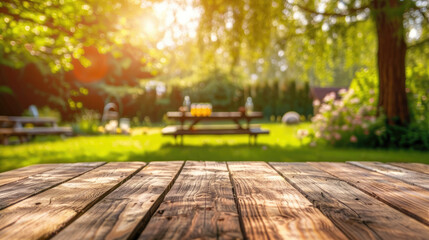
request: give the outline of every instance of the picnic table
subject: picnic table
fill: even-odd
[[[263,114],[260,112],[254,112],[246,114],[242,112],[214,112],[207,116],[195,116],[188,112],[167,112],[167,117],[170,119],[176,120],[180,122],[180,126],[168,126],[162,129],[162,134],[174,136],[175,140],[179,136],[181,136],[181,142],[183,145],[183,135],[233,135],[242,134],[249,135],[249,145],[251,142],[251,138],[254,137],[254,144],[256,144],[257,136],[261,134],[269,134],[269,130],[262,129],[258,126],[250,125],[251,121],[255,119],[259,119],[263,118]],[[196,125],[202,121],[226,121],[230,120],[235,123],[232,127],[224,125],[217,125],[197,127]],[[245,125],[241,124],[240,121],[245,121]],[[190,124],[186,126],[186,122],[190,122]]]
[[[8,138],[11,136],[18,136],[21,143],[25,142],[30,138],[37,135],[71,135],[73,130],[69,127],[59,127],[57,124],[57,119],[50,117],[30,117],[8,116],[0,116],[0,143],[7,145],[8,143]],[[26,125],[31,125],[31,127],[26,127]]]
[[[0,239],[210,239],[418,239],[429,239],[429,165],[418,163],[394,163],[364,162],[335,163],[327,162],[298,163],[276,162],[241,162],[170,161],[166,162],[101,162],[62,164],[44,164],[25,167],[0,174]]]

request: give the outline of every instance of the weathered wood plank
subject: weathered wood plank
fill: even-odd
[[[244,227],[245,234],[248,239],[346,239],[343,233],[325,216],[316,208],[299,192],[274,170],[268,164],[260,162],[228,162],[228,166],[231,174]]]
[[[414,185],[429,189],[429,175],[409,170],[395,166],[378,162],[357,162],[351,161],[350,164],[383,174],[403,181]]]
[[[33,165],[8,171],[6,172],[0,173],[0,186],[6,184],[17,181],[21,179],[47,171],[66,164],[39,164],[37,165]]]
[[[388,164],[393,165],[400,167],[414,171],[423,173],[428,174],[429,174],[429,166],[428,164],[420,163],[392,163],[394,162]]]
[[[152,162],[146,167],[91,208],[70,225],[53,238],[58,240],[67,239],[129,239],[145,225],[161,202],[164,196],[172,184],[174,179],[177,175],[183,165],[183,161]]]
[[[383,175],[379,173],[367,170],[345,163],[317,163],[315,162],[310,164],[348,182],[352,185],[406,214],[428,225],[429,225],[429,216],[428,212],[429,206],[429,192],[423,188],[405,183],[400,180]]]
[[[429,235],[429,227],[398,211],[355,188],[344,181],[331,176],[327,173],[305,163],[269,163],[276,169],[291,183],[304,194],[318,208],[327,216],[351,239],[426,239]]]
[[[165,199],[142,233],[139,239],[243,239],[240,229],[238,214],[233,197],[232,186],[230,182],[226,164],[221,162],[201,162],[187,161],[180,175],[167,195]]]
[[[34,195],[46,189],[48,189],[64,182],[70,179],[80,175],[97,167],[105,163],[101,162],[96,162],[92,163],[83,163],[65,164],[53,169],[22,179],[18,181],[7,184],[0,186],[0,210],[7,207],[22,200]]]
[[[144,166],[142,162],[113,162],[104,165],[73,179],[30,198],[24,200],[0,211],[0,239],[37,239],[49,237],[66,225],[76,217],[84,212],[106,194]]]

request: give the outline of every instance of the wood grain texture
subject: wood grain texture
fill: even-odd
[[[90,207],[106,194],[145,165],[141,162],[113,162],[104,165],[82,175],[39,194],[24,200],[0,211],[0,239],[37,239],[49,237],[66,225],[76,217]]]
[[[316,208],[299,192],[272,168],[268,164],[261,162],[228,162],[228,166],[230,171],[237,197],[238,204],[244,226],[245,234],[248,239],[346,239],[343,233],[325,216]]]
[[[2,209],[45,190],[62,183],[70,179],[80,175],[101,165],[105,163],[96,162],[94,163],[83,163],[65,164],[53,169],[34,175],[22,179],[11,183],[0,186],[0,209]]]
[[[6,184],[17,181],[21,179],[47,171],[66,164],[40,164],[36,165],[33,165],[1,173],[0,174],[0,186]]]
[[[390,177],[349,164],[345,163],[318,163],[314,162],[309,164],[327,172],[332,175],[344,180],[370,195],[375,197],[380,200],[406,214],[428,225],[429,225],[429,192],[423,188],[408,184],[400,180]]]
[[[354,165],[360,167],[373,171],[398,179],[411,184],[425,188],[429,191],[429,175],[422,173],[413,171],[399,167],[386,164],[378,162],[357,162],[351,161],[353,162],[347,162]]]
[[[388,164],[400,167],[414,171],[423,173],[428,174],[429,174],[429,166],[428,164],[420,163],[390,163]]]
[[[152,162],[146,167],[91,208],[70,225],[53,238],[58,240],[67,239],[69,240],[76,239],[82,240],[87,239],[126,239],[133,238],[133,234],[144,224],[144,219],[147,222],[161,202],[164,195],[168,190],[183,164],[183,161],[169,161],[167,162]]]
[[[352,186],[346,182],[331,176],[327,173],[305,163],[269,163],[276,169],[292,184],[298,189],[318,208],[327,216],[351,239],[426,239],[429,235],[429,227],[381,202]]]
[[[160,206],[138,239],[239,239],[243,238],[240,230],[239,219],[237,211],[233,197],[233,193],[226,164],[222,162],[201,162],[187,161],[180,175]]]

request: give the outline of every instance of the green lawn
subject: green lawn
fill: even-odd
[[[337,149],[321,146],[313,148],[301,144],[295,137],[296,130],[300,128],[309,128],[308,123],[290,127],[279,124],[262,124],[262,127],[270,129],[270,135],[258,137],[258,146],[248,146],[248,136],[185,136],[185,146],[175,146],[173,137],[163,137],[160,133],[160,128],[151,128],[139,129],[134,136],[107,136],[75,137],[64,140],[57,138],[40,138],[34,142],[21,145],[0,146],[0,172],[28,165],[40,163],[67,162],[100,161],[145,161],[168,160],[203,160],[226,161],[363,161],[402,162],[420,162],[429,163],[429,152],[382,150],[352,149]]]

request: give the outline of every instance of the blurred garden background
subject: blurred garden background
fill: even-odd
[[[35,106],[39,117],[55,117],[61,126],[70,126],[74,132],[72,137],[36,136],[21,144],[17,137],[9,136],[9,145],[0,147],[0,171],[37,163],[95,161],[209,160],[230,161],[347,161],[351,160],[429,162],[429,2],[425,0],[270,0],[261,1],[243,0],[236,1],[220,0],[123,0],[119,1],[81,0],[5,0],[0,2],[0,116],[33,116],[30,106]],[[185,136],[185,146],[176,145],[173,138],[161,135],[162,127],[178,124],[167,118],[167,111],[177,111],[184,103],[185,96],[189,96],[192,103],[211,103],[214,112],[234,112],[243,107],[250,96],[253,101],[253,110],[263,113],[264,118],[254,122],[271,131],[269,135],[259,137],[257,146],[250,146],[246,136]],[[129,119],[131,129],[124,136],[119,129],[110,133],[106,129],[107,122],[101,120],[107,103],[116,104],[119,118]],[[284,114],[292,111],[299,114],[299,124],[285,124]],[[35,127],[29,124],[24,128]]]

